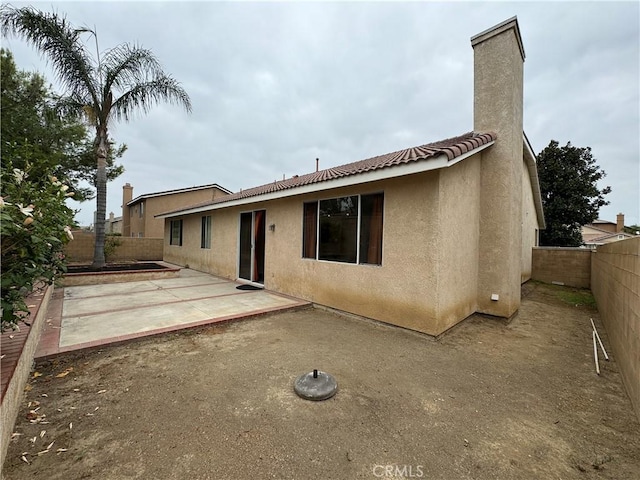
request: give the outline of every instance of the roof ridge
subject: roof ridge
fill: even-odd
[[[350,176],[410,163],[426,160],[443,155],[450,161],[496,140],[497,136],[495,132],[481,132],[470,131],[464,134],[433,142],[399,150],[301,175],[295,175],[287,179],[279,180],[247,189],[206,202],[161,214],[172,214],[203,207],[261,195]]]

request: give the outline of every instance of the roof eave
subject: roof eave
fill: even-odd
[[[274,192],[267,193],[225,202],[158,214],[154,218],[171,218],[221,209],[290,197],[300,195],[367,183],[430,171],[449,167],[461,161],[478,153],[494,144],[495,139],[485,144],[449,160],[446,154],[441,154],[431,158],[394,166],[351,175],[335,179],[300,186]]]
[[[539,180],[537,168],[536,157],[525,132],[523,132],[523,156],[526,163],[532,187],[537,218],[540,229],[545,229],[546,225],[544,215],[541,190]]]

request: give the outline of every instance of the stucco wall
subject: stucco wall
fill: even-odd
[[[162,260],[163,250],[163,238],[134,238],[115,236],[114,239],[121,244],[116,249],[113,255],[107,259],[111,262],[124,261],[145,261]],[[67,244],[65,248],[65,253],[69,262],[74,263],[89,263],[93,261],[93,257],[95,241],[95,234],[87,232],[73,232],[74,239]]]
[[[532,279],[548,283],[556,282],[568,286],[580,288],[590,288],[591,284],[591,259],[592,251],[589,249],[561,247],[537,247],[532,250]]]
[[[443,331],[475,312],[477,308],[480,205],[480,171],[481,159],[479,154],[442,171],[440,177],[439,200],[440,210],[438,243],[440,251],[438,265],[438,317],[437,330]]]
[[[522,163],[522,186],[523,190],[522,199],[522,225],[521,284],[530,279],[532,274],[532,253],[537,241],[537,231],[539,227],[530,177],[525,160]]]
[[[275,224],[275,231],[266,231],[265,254],[265,287],[324,305],[435,335],[472,313],[475,303],[477,268],[474,257],[477,251],[477,234],[473,230],[478,218],[479,165],[476,158],[470,158],[455,167],[441,179],[441,173],[436,171],[353,187],[261,203],[241,208],[235,207],[212,211],[212,249],[200,249],[201,213],[183,218],[183,247],[169,246],[169,220],[165,229],[165,261],[235,279],[237,275],[239,212],[266,208],[266,225]],[[383,261],[381,266],[361,265],[302,259],[302,232],[303,202],[348,195],[372,193],[384,191]],[[440,282],[452,291],[439,295]],[[442,215],[447,215],[447,222],[440,222]]]
[[[640,419],[640,238],[634,238],[598,247],[592,257],[592,273],[591,288],[596,300],[600,317],[604,325],[626,388],[639,419]]]
[[[481,42],[473,44],[474,52],[474,131],[496,131],[497,139],[493,146],[482,153],[481,179],[480,260],[478,287],[478,308],[480,312],[509,318],[520,306],[522,251],[522,175],[523,139],[523,60],[515,30],[511,28],[501,33],[497,32]],[[498,301],[491,301],[493,293],[500,295]]]

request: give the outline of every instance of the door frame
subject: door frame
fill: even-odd
[[[264,280],[265,276],[264,269],[266,257],[266,250],[265,246],[266,238],[266,209],[242,211],[238,214],[237,258],[237,273],[236,277],[238,282],[264,287]],[[251,227],[250,266],[250,279],[241,277],[242,241],[242,218],[243,214],[251,214]],[[262,247],[262,283],[259,278],[255,278],[256,266],[256,243],[261,243]],[[260,242],[257,241],[260,232],[256,232],[256,214],[262,212],[262,237]]]

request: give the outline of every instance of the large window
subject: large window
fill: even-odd
[[[305,203],[303,209],[303,257],[324,260],[350,263],[371,264],[381,265],[382,261],[382,243],[383,209],[384,198],[382,193],[368,195],[356,195]]]
[[[201,248],[206,249],[211,249],[211,216],[201,216]]]
[[[182,238],[183,224],[183,220],[172,220],[170,223],[170,245],[182,246]]]

